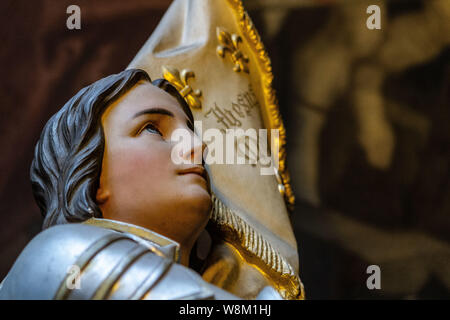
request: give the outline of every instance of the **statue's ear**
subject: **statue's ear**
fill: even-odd
[[[110,196],[110,192],[107,190],[101,187],[100,186],[97,190],[96,197],[96,201],[98,205],[102,205],[102,204],[106,203]]]

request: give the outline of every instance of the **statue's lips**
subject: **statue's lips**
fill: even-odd
[[[208,181],[207,172],[203,167],[199,166],[194,166],[196,167],[193,167],[181,170],[177,173],[180,175],[191,174],[195,174],[200,176],[207,181]]]

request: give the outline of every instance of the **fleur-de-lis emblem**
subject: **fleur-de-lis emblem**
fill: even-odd
[[[236,34],[231,34],[219,27],[217,29],[217,37],[220,44],[217,47],[216,51],[220,57],[224,58],[226,51],[228,51],[234,64],[233,71],[237,72],[243,71],[249,74],[249,70],[247,64],[249,60],[247,56],[239,50],[239,45],[242,41],[241,37]]]
[[[180,94],[191,108],[201,108],[202,104],[199,98],[201,95],[201,90],[194,90],[188,83],[188,78],[195,78],[195,75],[193,71],[187,69],[183,69],[180,74],[178,69],[171,67],[167,66],[163,66],[162,69],[163,73],[163,77],[168,81],[178,90]]]

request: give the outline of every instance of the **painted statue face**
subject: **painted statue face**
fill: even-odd
[[[192,245],[207,223],[211,207],[210,191],[207,174],[202,165],[190,164],[176,164],[171,158],[172,149],[176,143],[170,140],[172,132],[177,129],[186,129],[192,136],[194,143],[183,148],[181,156],[186,159],[193,156],[194,151],[202,153],[204,146],[201,141],[193,132],[193,125],[177,100],[166,92],[147,82],[140,82],[117,101],[107,108],[102,117],[105,139],[105,144],[99,188],[97,194],[97,200],[104,218],[135,224],[152,230],[183,244]]]

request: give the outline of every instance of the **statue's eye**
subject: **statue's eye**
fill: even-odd
[[[144,127],[144,131],[145,130],[153,134],[158,134],[162,136],[162,134],[153,124],[149,123]]]

